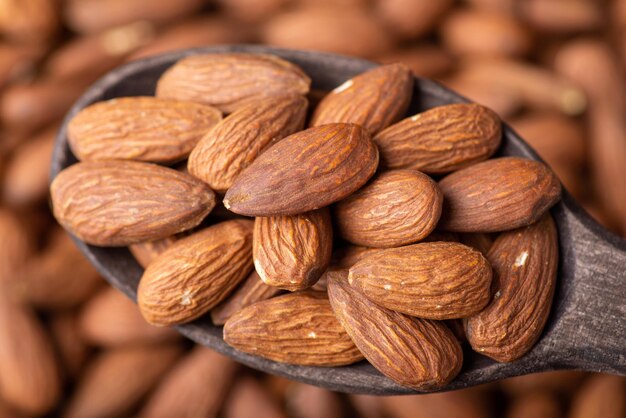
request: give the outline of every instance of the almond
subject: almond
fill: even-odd
[[[53,316],[50,322],[50,330],[56,350],[58,362],[64,369],[64,377],[74,379],[78,377],[89,356],[91,348],[79,333],[77,315],[72,311],[59,313]]]
[[[446,230],[461,232],[492,232],[508,230],[528,225],[540,219],[542,215],[560,199],[561,186],[555,174],[543,163],[515,157],[504,157],[483,162],[451,174],[438,183],[444,195],[444,209],[439,227]]]
[[[253,271],[248,277],[227,299],[211,310],[211,317],[214,325],[222,325],[236,312],[254,303],[268,299],[282,293],[282,290],[276,287],[265,284],[261,279],[256,271]]]
[[[330,367],[351,364],[363,358],[335,317],[327,297],[323,292],[305,291],[280,296],[251,305],[231,316],[224,326],[224,339],[228,344],[241,351],[280,362],[302,365]]]
[[[128,247],[130,251],[140,265],[144,269],[156,258],[175,243],[180,238],[179,235],[174,235],[153,241],[149,241],[133,244]]]
[[[381,164],[390,169],[405,168],[415,169],[430,174],[439,174],[457,170],[488,158],[497,150],[501,140],[501,122],[496,113],[485,107],[477,104],[454,104],[436,107],[405,119],[393,125],[373,137],[380,150]]]
[[[311,126],[318,126],[330,123],[353,123],[358,124],[367,129],[371,134],[375,134],[401,118],[405,113],[410,102],[413,91],[413,77],[409,68],[402,64],[390,64],[377,67],[358,75],[339,86],[322,99],[315,110],[311,122]]]
[[[366,183],[376,170],[378,163],[378,152],[367,131],[358,125],[338,123],[311,128],[294,134],[282,140],[257,158],[236,180],[225,196],[224,205],[233,212],[250,216],[292,215],[306,212],[326,206],[348,196]]]
[[[317,281],[328,266],[331,258],[333,234],[329,212],[327,207],[319,210],[292,216],[258,217],[255,221],[253,248],[254,264],[257,272],[264,283],[273,286],[292,291],[305,289],[311,287]]]
[[[356,345],[370,363],[383,374],[398,383],[419,391],[436,389],[444,386],[459,373],[462,363],[463,355],[460,345],[452,333],[443,322],[412,318],[377,305],[349,285],[345,275],[339,274],[329,276],[328,293],[332,307],[337,317]]]
[[[430,242],[385,250],[366,256],[350,268],[348,283],[374,302],[385,308],[422,318],[441,320],[466,317],[481,311],[489,301],[492,276],[491,266],[480,252],[459,243],[443,242]]]
[[[493,299],[483,310],[465,321],[465,329],[468,340],[475,351],[501,362],[508,362],[516,360],[528,352],[539,338],[549,314],[556,283],[556,274],[558,263],[558,241],[556,228],[550,215],[546,215],[538,222],[530,226],[500,234],[492,246],[487,257],[493,267],[494,277],[492,288]]]
[[[203,315],[227,297],[242,280],[248,276],[252,267],[252,238],[253,222],[246,220],[236,220],[223,222],[207,228],[178,241],[149,265],[141,278],[138,289],[138,303],[144,318],[150,323],[156,325],[172,325],[191,321]]]
[[[168,168],[146,163],[126,161],[90,161],[77,163],[62,171],[52,182],[51,192],[54,215],[62,226],[87,243],[102,246],[121,246],[163,238],[197,226],[216,204],[213,191],[202,182],[193,177]]]
[[[303,128],[306,115],[307,101],[303,96],[297,95],[271,97],[255,103],[251,103],[240,108],[227,117],[204,136],[194,149],[189,158],[188,165],[189,173],[209,184],[215,190],[222,193],[229,189],[240,173],[254,161],[264,150],[283,138],[296,132]]]
[[[24,271],[33,252],[33,243],[25,224],[21,222],[15,213],[5,208],[0,208],[0,258],[2,261],[0,264],[0,283],[5,282],[11,282],[19,285],[19,279]]]
[[[379,174],[370,183],[336,205],[334,213],[337,225],[341,236],[354,244],[372,247],[395,247],[419,241],[429,235],[434,229],[441,214],[443,196],[436,183],[426,175],[414,170],[395,170]]]
[[[171,163],[185,159],[201,138],[217,123],[221,120],[221,113],[213,107],[196,103],[141,96],[117,98],[93,104],[83,109],[71,119],[67,127],[68,142],[74,154],[79,160],[107,160],[112,159],[133,160],[162,163]]]
[[[197,102],[213,105],[225,113],[230,113],[243,106],[277,94],[307,94],[310,86],[310,79],[298,66],[275,56],[258,54],[230,53],[196,55],[183,58],[171,67],[160,77],[156,89],[157,97]]]

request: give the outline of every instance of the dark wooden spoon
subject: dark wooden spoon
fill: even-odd
[[[549,370],[570,369],[626,374],[626,241],[607,231],[590,218],[568,193],[564,192],[562,200],[552,210],[559,231],[560,263],[557,286],[551,313],[541,339],[527,355],[512,363],[499,363],[466,349],[462,372],[444,390],[463,388],[514,376]],[[157,79],[168,67],[181,58],[189,55],[225,52],[273,53],[301,66],[311,78],[315,89],[330,90],[355,75],[375,66],[372,62],[330,54],[296,51],[243,45],[191,49],[134,62],[114,70],[92,86],[70,110],[58,135],[54,151],[51,172],[52,179],[64,168],[76,162],[67,144],[66,130],[69,119],[83,108],[95,102],[123,96],[153,95]],[[221,327],[213,326],[208,315],[192,323],[176,327],[182,334],[199,343],[212,348],[248,366],[270,373],[339,391],[375,394],[401,394],[414,392],[391,381],[365,362],[345,367],[323,368],[282,364],[240,352],[223,343]],[[126,248],[98,248],[76,240],[81,250],[111,284],[134,300],[142,270]],[[410,114],[444,104],[466,102],[465,98],[432,81],[417,78],[415,84]],[[499,153],[539,160],[537,154],[505,124],[503,144]]]

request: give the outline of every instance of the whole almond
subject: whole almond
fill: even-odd
[[[215,205],[215,196],[212,190],[200,180],[175,170],[147,163],[127,161],[90,161],[77,163],[62,171],[52,182],[51,193],[54,215],[62,226],[87,243],[102,246],[121,246],[163,238],[192,228],[198,225]]]
[[[390,169],[403,168],[415,169],[430,174],[439,174],[457,170],[488,158],[497,150],[501,140],[501,122],[496,113],[485,107],[477,104],[454,104],[436,107],[403,120],[393,125],[374,136],[374,140],[379,148],[382,165]]]
[[[530,226],[501,234],[493,244],[487,256],[494,270],[494,279],[492,287],[493,299],[483,310],[465,321],[465,329],[468,340],[475,351],[501,362],[509,362],[518,359],[531,349],[540,336],[549,314],[556,282],[556,274],[558,263],[558,243],[556,228],[550,215],[546,215],[538,222]]]
[[[305,289],[311,287],[320,277],[329,265],[332,252],[333,231],[329,211],[326,207],[322,209],[292,216],[259,217],[255,219],[253,247],[253,253],[255,269],[264,283],[273,286],[292,291]]]
[[[150,323],[156,325],[171,325],[188,322],[204,314],[225,299],[240,282],[248,276],[252,267],[252,238],[253,222],[248,220],[234,220],[220,223],[204,229],[178,241],[151,263],[145,271],[140,281],[138,289],[138,303],[144,318]]]
[[[331,367],[351,364],[363,358],[334,315],[326,295],[321,292],[305,291],[280,296],[253,304],[234,314],[224,325],[224,339],[228,344],[241,351],[280,362],[302,365]]]
[[[491,266],[480,252],[459,243],[443,242],[430,242],[385,250],[366,256],[350,268],[348,282],[371,300],[383,307],[417,317],[440,320],[466,317],[481,311],[490,300],[490,288],[492,277]]]
[[[443,200],[443,196],[436,183],[428,176],[415,170],[394,170],[379,174],[370,183],[336,205],[334,215],[341,236],[354,244],[372,247],[394,247],[412,243],[423,239],[433,231],[440,217]]]
[[[250,376],[243,376],[236,381],[224,405],[222,416],[225,418],[289,418],[283,410],[281,403],[272,395],[262,382]]]
[[[180,237],[180,235],[172,235],[172,236],[153,241],[149,241],[133,244],[128,247],[130,251],[137,261],[144,269],[156,258],[175,243]]]
[[[28,262],[33,253],[33,243],[26,225],[17,217],[15,213],[5,208],[0,208],[0,258],[2,261],[0,264],[0,283],[5,282],[11,282],[19,285],[19,281],[23,272],[28,265]]]
[[[543,163],[516,157],[504,157],[483,162],[453,173],[441,180],[439,185],[444,195],[444,208],[439,226],[445,230],[460,232],[492,232],[508,230],[528,225],[540,219],[542,215],[560,199],[561,185],[555,174]]]
[[[297,66],[276,56],[257,54],[229,53],[220,54],[194,55],[182,59],[167,70],[159,79],[156,90],[157,97],[204,103],[215,106],[225,113],[230,113],[241,107],[277,94],[308,94],[311,79]]]
[[[197,103],[178,101],[145,96],[117,98],[93,104],[83,109],[70,120],[67,129],[68,141],[74,154],[79,160],[108,160],[113,159],[132,160],[161,163],[171,163],[185,159],[201,138],[216,124],[221,120],[221,113],[213,107]]]
[[[211,318],[214,325],[222,325],[236,312],[254,303],[268,299],[282,293],[282,290],[276,287],[265,284],[261,279],[256,271],[253,271],[248,277],[228,298],[211,310]]]
[[[378,152],[367,131],[358,125],[338,123],[311,128],[291,135],[273,146],[254,161],[236,180],[225,196],[224,205],[233,212],[250,216],[292,215],[306,212],[326,206],[349,195],[364,185],[374,173],[378,165]]]
[[[569,418],[619,418],[626,416],[626,398],[623,396],[626,391],[626,383],[623,377],[604,374],[593,374],[586,379],[583,385],[574,397],[571,407]]]
[[[356,76],[336,88],[323,98],[316,108],[311,120],[311,126],[319,126],[324,124],[341,122],[358,124],[365,128],[373,135],[400,119],[405,113],[410,102],[413,90],[413,76],[409,68],[403,64],[390,64],[377,67]]]
[[[77,316],[73,311],[58,313],[52,317],[50,324],[50,330],[58,358],[58,362],[62,367],[64,371],[64,376],[73,379],[78,377],[90,354],[91,348],[79,333]]]
[[[270,97],[255,103],[251,103],[240,108],[228,116],[205,135],[190,154],[188,162],[189,173],[209,184],[215,190],[223,193],[229,188],[240,173],[254,161],[264,150],[283,138],[296,132],[303,128],[306,115],[307,102],[306,98],[300,95]]]
[[[344,273],[329,276],[328,293],[332,307],[339,321],[368,361],[383,374],[398,383],[419,391],[443,387],[457,375],[462,365],[463,354],[460,345],[452,333],[443,322],[412,318],[379,306],[350,286]]]
[[[450,9],[453,4],[453,0],[441,0],[437,1],[421,0],[377,0],[375,3],[377,10],[383,20],[387,23],[388,29],[404,39],[413,39],[424,35],[433,29],[439,21],[442,16]]]

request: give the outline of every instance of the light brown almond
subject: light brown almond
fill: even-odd
[[[153,241],[149,241],[133,244],[128,247],[130,251],[137,261],[144,269],[148,267],[148,265],[162,253],[170,247],[180,238],[180,234],[172,235],[172,236]]]

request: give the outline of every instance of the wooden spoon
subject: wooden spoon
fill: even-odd
[[[541,338],[531,351],[520,359],[511,363],[498,363],[466,348],[463,370],[444,390],[458,389],[525,374],[558,369],[575,369],[626,375],[626,241],[602,228],[578,205],[568,193],[564,191],[562,200],[552,210],[559,231],[560,259],[558,279],[552,311]],[[78,111],[95,102],[123,96],[153,95],[157,79],[165,70],[182,57],[198,54],[240,52],[274,54],[297,64],[304,69],[313,81],[313,89],[330,90],[352,77],[375,66],[372,62],[330,54],[277,49],[261,46],[241,45],[191,49],[132,62],[111,72],[91,87],[70,110],[58,135],[53,156],[51,175],[52,179],[64,168],[76,162],[67,144],[67,123]],[[385,395],[412,393],[412,390],[394,383],[365,362],[350,366],[328,368],[299,366],[279,363],[237,351],[223,341],[221,327],[214,326],[208,315],[192,323],[175,327],[184,335],[255,369],[339,391]],[[142,269],[126,248],[98,248],[76,240],[78,246],[110,283],[134,300]],[[468,100],[432,81],[417,78],[409,115],[443,104],[467,102]],[[505,124],[501,155],[512,155],[540,161],[536,153]]]

